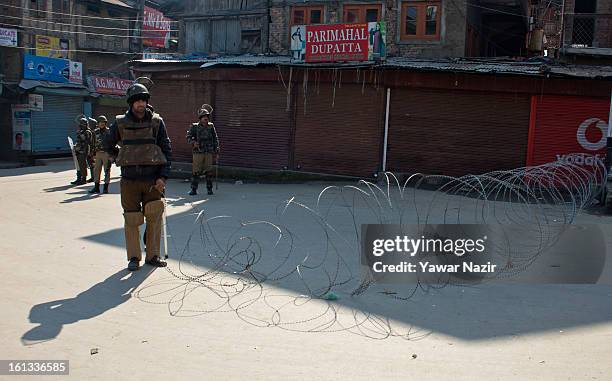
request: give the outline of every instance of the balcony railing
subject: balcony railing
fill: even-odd
[[[601,48],[608,49],[612,48],[612,14],[566,14],[564,24],[564,47],[569,48]]]

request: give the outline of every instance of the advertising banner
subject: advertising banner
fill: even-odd
[[[302,25],[293,26],[291,30],[291,48],[293,61],[301,62],[332,62],[355,61],[369,61],[385,59],[386,53],[385,45],[386,37],[385,22],[369,22],[371,23],[353,24]]]

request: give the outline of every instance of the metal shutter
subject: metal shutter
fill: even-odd
[[[391,90],[391,99],[388,144],[388,170],[403,173],[412,173],[441,174],[455,176],[484,173],[495,170],[511,169],[525,165],[529,125],[530,101],[529,96],[487,92],[472,92],[425,89],[406,89],[400,88]]]
[[[605,147],[610,101],[604,98],[565,96],[546,96],[533,96],[532,111],[533,115],[530,130],[530,139],[528,159],[528,165],[537,165],[542,164],[560,159],[562,155],[573,153],[584,153],[590,155],[598,155],[602,160],[605,156]],[[581,131],[582,139],[587,139],[580,144],[577,138],[581,124],[583,127]]]
[[[170,139],[172,143],[172,155],[173,161],[192,163],[192,149],[186,140],[186,134],[192,123],[197,122],[197,111],[203,103],[211,103],[210,94],[206,94],[204,82],[196,80],[192,81],[159,79],[161,80],[155,80],[156,84],[151,90],[151,103],[163,119]],[[217,109],[213,111],[213,118],[214,120]]]
[[[219,82],[216,89],[215,124],[219,137],[221,149],[221,164],[240,167],[280,170],[289,165],[290,113],[286,111],[287,93],[280,83],[236,81],[232,82]]]
[[[300,85],[294,88],[298,91],[296,116],[294,167],[311,172],[337,174],[370,178],[380,169],[381,153],[381,143],[383,134],[384,88],[375,89],[370,86],[363,88],[362,94],[362,86],[353,84],[343,84],[334,91],[333,84],[329,82],[322,82],[317,85],[309,84],[306,95]]]
[[[76,132],[76,128],[75,119],[77,115],[82,114],[83,106],[83,98],[79,97],[52,95],[45,94],[43,97],[43,112],[32,111],[32,152],[59,152],[70,151],[67,140],[68,135],[75,138]]]

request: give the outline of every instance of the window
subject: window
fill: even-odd
[[[439,40],[440,36],[440,19],[441,7],[439,1],[425,1],[421,2],[406,2],[402,4],[401,19],[401,31],[400,35],[402,40]]]
[[[69,22],[69,16],[65,15],[71,13],[70,4],[69,0],[52,0],[52,8],[55,13],[54,15],[54,19],[59,22]]]
[[[241,51],[244,53],[261,53],[261,29],[243,29],[241,32]]]
[[[291,14],[291,25],[298,25],[319,24],[323,23],[323,7],[321,6],[311,7],[292,7]]]
[[[381,17],[382,10],[382,6],[379,4],[353,5],[344,5],[343,19],[345,23],[363,23],[380,21]]]
[[[46,0],[31,0],[30,3],[30,7],[28,7],[32,10],[31,14],[35,17],[42,18],[46,18],[46,13],[42,11],[46,11]]]

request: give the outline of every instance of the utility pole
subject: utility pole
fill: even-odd
[[[143,37],[144,19],[144,14],[145,0],[139,0],[138,7],[139,17],[139,24],[140,22],[139,29],[139,53],[141,56],[142,59],[142,55],[144,51]]]

